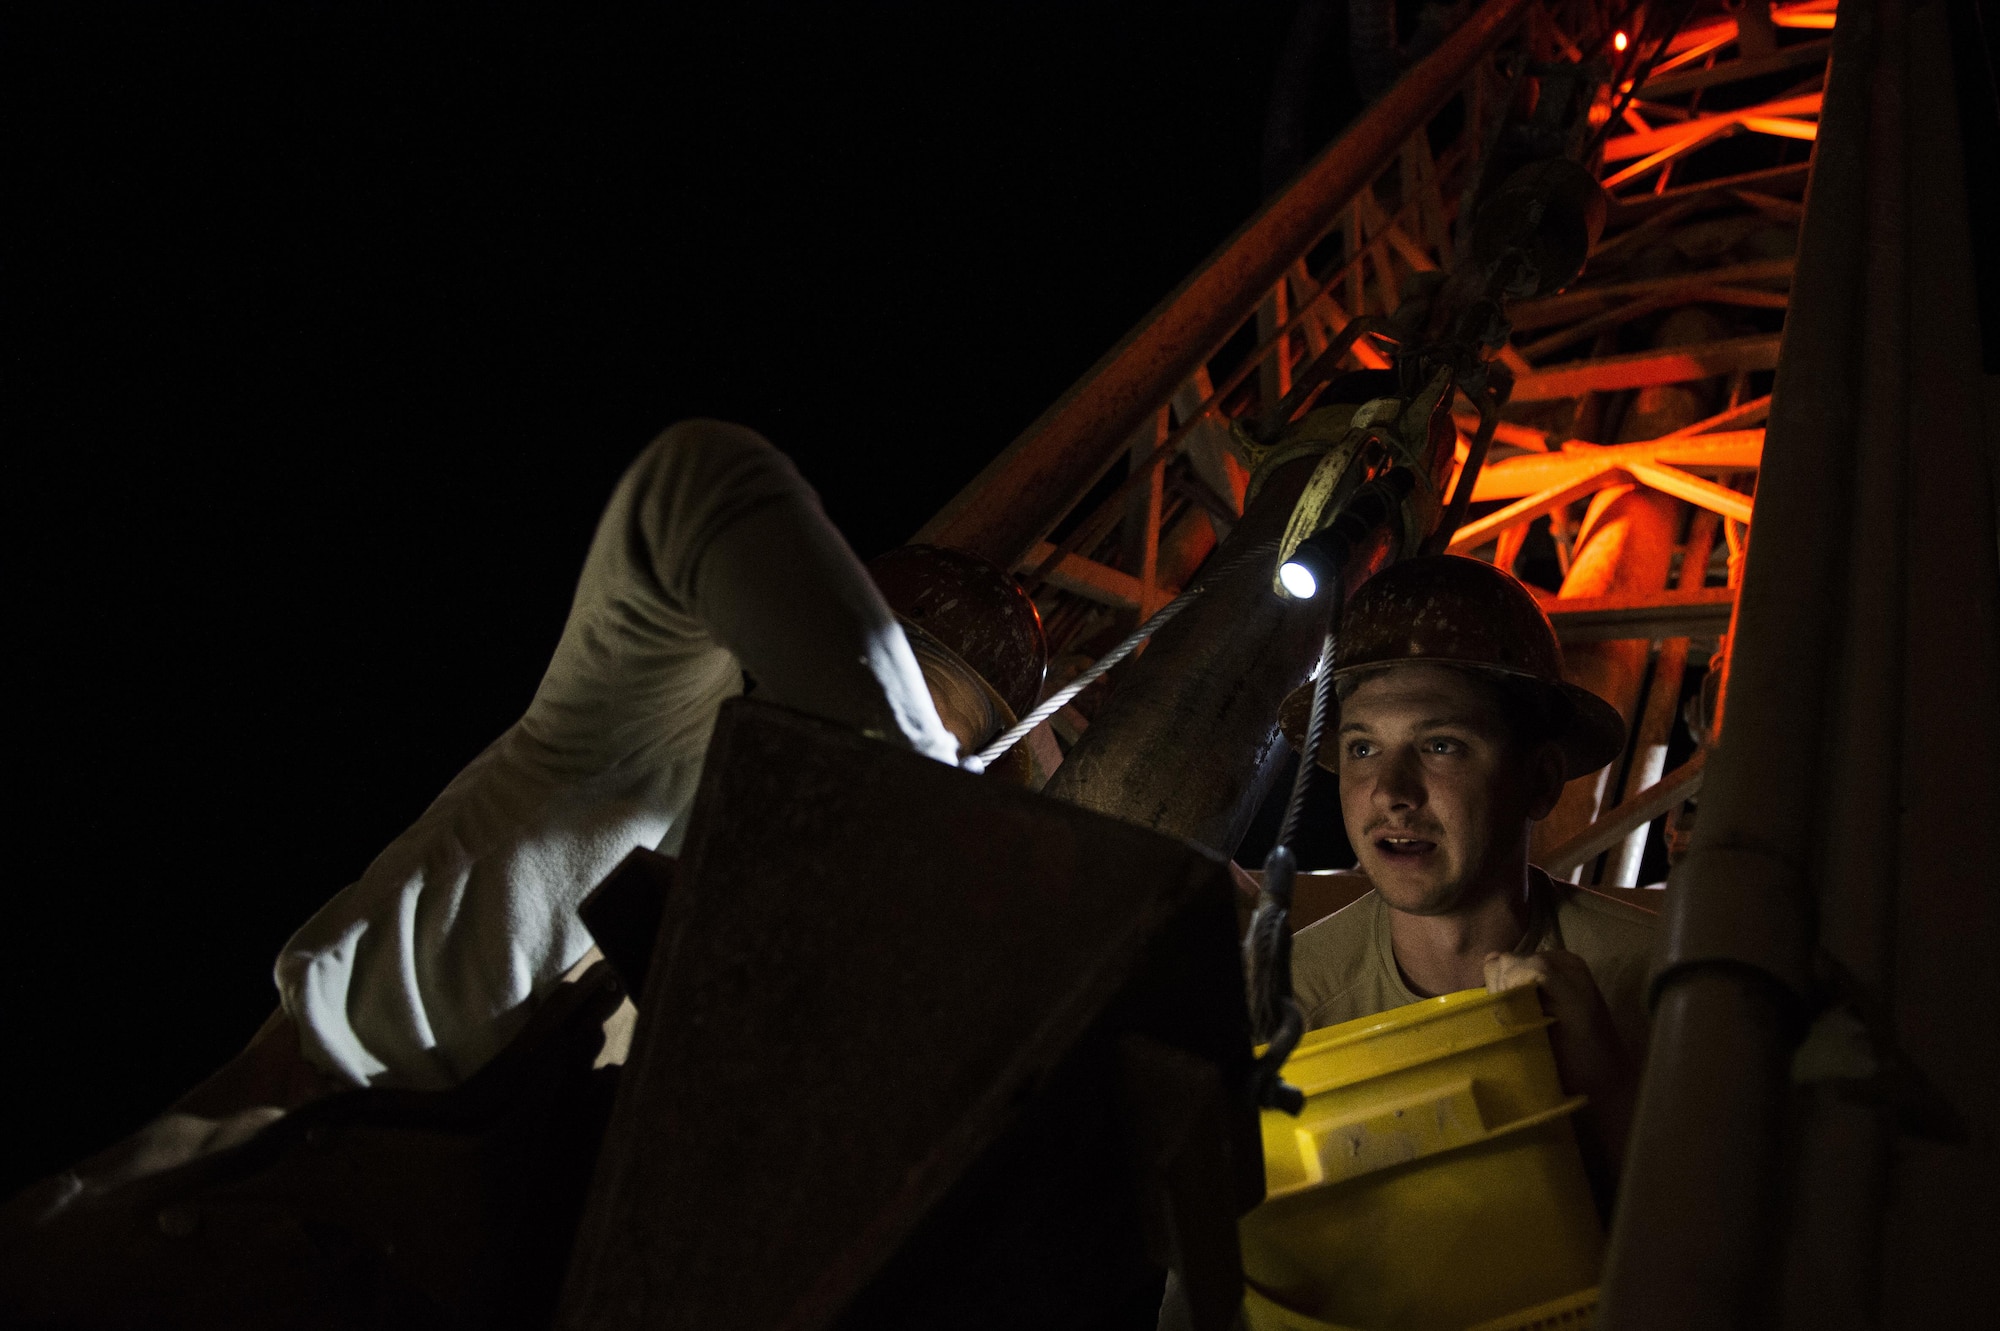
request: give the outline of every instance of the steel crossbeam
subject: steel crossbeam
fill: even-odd
[[[1695,467],[1728,470],[1753,469],[1761,464],[1763,429],[1720,432],[1692,437],[1674,437],[1614,446],[1571,443],[1559,452],[1521,455],[1490,464],[1480,472],[1474,491],[1474,502],[1516,498],[1539,493],[1611,467],[1629,467],[1635,464],[1655,463],[1682,468]]]
[[[1613,391],[1699,380],[1727,374],[1775,369],[1781,340],[1775,333],[1758,335],[1595,358],[1536,370],[1515,383],[1513,401],[1534,402],[1579,397],[1586,393]]]

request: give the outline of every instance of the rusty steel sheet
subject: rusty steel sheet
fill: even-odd
[[[740,699],[724,707],[667,907],[558,1325],[570,1328],[805,1328],[825,1326],[1150,1325],[1160,1288],[1144,1257],[1151,1231],[1220,1306],[1241,1295],[1233,1221],[1263,1190],[1256,1118],[1245,1096],[1251,1055],[1231,881],[1221,859],[1168,837],[972,775],[771,705]],[[1159,1159],[1134,1165],[1130,1154],[1146,1141]],[[1184,1090],[1133,1097],[1125,1085]]]

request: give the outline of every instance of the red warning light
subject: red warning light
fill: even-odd
[[[1629,45],[1629,37],[1625,32],[1619,31],[1614,34],[1613,43],[1614,49],[1620,52],[1625,51]]]

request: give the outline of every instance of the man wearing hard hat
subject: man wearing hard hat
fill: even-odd
[[[1563,679],[1560,649],[1550,623],[1530,593],[1510,575],[1479,560],[1441,555],[1405,561],[1364,584],[1344,610],[1332,673],[1338,704],[1317,758],[1338,776],[1345,831],[1374,890],[1295,936],[1293,988],[1310,1030],[1462,989],[1537,983],[1554,1023],[1551,1033],[1566,1089],[1589,1096],[1594,1113],[1580,1125],[1586,1149],[1614,1169],[1622,1151],[1647,1036],[1644,989],[1654,933],[1651,914],[1551,878],[1529,862],[1530,828],[1553,809],[1566,782],[1598,770],[1620,754],[1624,724],[1611,704]],[[1309,699],[1297,696],[1286,705],[1286,727],[1298,744]]]

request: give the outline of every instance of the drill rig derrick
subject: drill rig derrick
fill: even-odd
[[[1348,534],[1337,580],[1349,594],[1386,565],[1425,549],[1443,549],[1462,520],[1514,377],[1496,353],[1508,343],[1507,301],[1558,292],[1578,276],[1606,217],[1602,190],[1580,163],[1558,157],[1520,164],[1485,198],[1456,264],[1410,285],[1393,315],[1350,319],[1252,428],[1236,421],[1230,433],[1250,473],[1243,519],[1214,558],[1223,564],[1264,542],[1278,544],[1270,573],[1317,532],[1332,525],[1366,487],[1400,470],[1400,492],[1377,530]],[[1271,579],[1244,576],[1207,590],[1202,606],[1162,631],[1058,770],[1046,793],[1232,852],[1276,772],[1276,705],[1305,678],[1324,612],[1307,615],[1274,596]],[[1392,347],[1392,371],[1344,377],[1341,363],[1363,337]],[[1473,403],[1480,419],[1446,500],[1457,440],[1450,407],[1460,393]],[[1577,121],[1556,138],[1579,148],[1590,98],[1571,98]],[[1234,764],[1248,779],[1221,775]],[[1588,87],[1587,71],[1569,76]]]
[[[1388,321],[1352,320],[1270,409],[1257,432],[1232,428],[1251,473],[1243,522],[1220,553],[1231,571],[1275,543],[1275,580],[1218,577],[1205,587],[1200,610],[1171,624],[1059,769],[1046,793],[1232,851],[1271,778],[1279,702],[1306,677],[1302,646],[1318,648],[1306,752],[1315,752],[1328,711],[1335,628],[1347,595],[1400,558],[1444,548],[1464,514],[1513,378],[1493,357],[1512,333],[1503,311],[1507,299],[1558,292],[1578,275],[1604,223],[1603,192],[1582,165],[1557,157],[1519,165],[1481,206],[1458,263],[1412,291]],[[1246,944],[1254,1032],[1267,1046],[1257,1061],[1257,1102],[1298,1114],[1303,1098],[1278,1075],[1304,1028],[1291,994],[1289,916],[1295,861],[1290,849],[1315,763],[1300,761],[1277,845],[1270,853]],[[1396,345],[1396,394],[1310,411],[1334,385],[1339,364],[1358,337],[1372,334]],[[1458,436],[1449,412],[1455,393],[1474,401],[1481,419],[1448,505],[1443,496]],[[1563,99],[1575,121],[1550,138],[1576,147],[1588,125],[1588,96]],[[1227,771],[1230,759],[1246,760],[1247,781]],[[1572,73],[1569,84],[1588,89],[1589,79]],[[1320,572],[1301,575],[1309,556]],[[1312,607],[1304,615],[1285,596]],[[1334,595],[1315,599],[1323,583]]]

